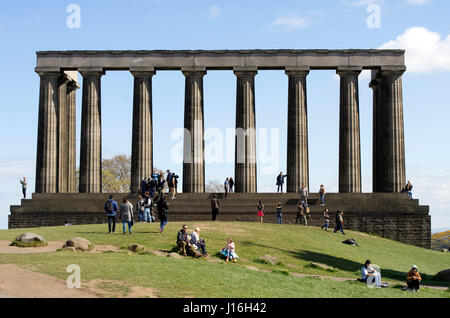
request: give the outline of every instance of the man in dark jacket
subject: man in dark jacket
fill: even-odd
[[[277,177],[277,183],[276,181],[277,189],[277,194],[280,190],[281,187],[281,194],[283,191],[284,178],[287,177],[287,174],[285,175],[283,175],[281,171],[280,173]]]
[[[160,221],[160,233],[163,233],[164,227],[167,224],[168,220],[167,216],[168,210],[168,205],[166,200],[166,196],[167,195],[163,194],[159,197],[157,205],[158,217]]]
[[[212,221],[215,221],[217,216],[219,213],[219,202],[217,198],[217,197],[216,193],[211,200],[212,217]]]
[[[112,224],[112,232],[115,233],[116,221],[116,216],[118,208],[118,203],[114,200],[113,195],[110,195],[109,198],[105,204],[104,209],[106,211],[108,219],[108,223],[109,233],[111,233],[111,222]]]
[[[189,243],[188,241],[187,232],[187,226],[188,225],[184,224],[181,230],[178,232],[177,237],[177,245],[180,249],[182,255],[187,256],[186,250]]]

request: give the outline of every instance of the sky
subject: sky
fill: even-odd
[[[406,165],[407,178],[414,184],[413,195],[420,200],[420,204],[429,205],[433,230],[450,229],[450,219],[447,208],[450,204],[450,148],[448,119],[450,115],[450,2],[442,0],[328,0],[317,1],[217,0],[83,1],[10,1],[3,3],[0,13],[0,97],[1,119],[0,136],[0,228],[6,228],[10,204],[20,204],[21,190],[19,179],[26,175],[29,181],[29,192],[34,191],[39,85],[39,77],[34,71],[37,51],[51,50],[255,49],[363,49],[392,48],[405,49],[407,71],[403,77]],[[318,191],[319,185],[324,184],[329,192],[338,192],[339,80],[335,71],[310,71],[307,81],[310,181],[310,192]],[[259,71],[255,78],[258,173],[258,192],[275,192],[275,178],[279,171],[286,171],[287,77],[282,71]],[[206,180],[221,180],[234,174],[234,139],[226,139],[227,131],[235,127],[236,78],[232,71],[208,71],[204,78],[204,112],[207,155]],[[159,71],[153,78],[154,165],[162,169],[170,169],[182,175],[182,163],[178,160],[181,141],[179,132],[183,125],[184,95],[184,76],[178,71]],[[131,73],[124,72],[106,72],[102,79],[102,127],[103,159],[120,154],[131,155],[132,102],[133,82]],[[364,71],[359,77],[359,85],[363,192],[372,192],[372,92],[368,85],[371,76]],[[77,91],[77,145],[79,153],[81,111],[81,90]]]

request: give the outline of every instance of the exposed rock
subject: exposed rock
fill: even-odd
[[[80,251],[88,251],[92,249],[94,247],[93,246],[89,240],[80,237],[76,237],[66,241],[66,242],[63,247],[63,248],[68,247],[72,247],[77,250]]]
[[[182,257],[182,256],[177,253],[173,252],[172,252],[167,255],[168,257],[179,258],[179,259],[184,257]]]
[[[274,257],[266,254],[258,258],[258,261],[263,263],[275,265],[279,263],[279,261]]]
[[[19,242],[25,243],[36,242],[45,242],[45,240],[42,236],[32,233],[24,233],[18,236],[17,236],[15,240]]]
[[[443,281],[450,281],[450,269],[445,269],[447,270],[440,271],[440,272],[436,274],[435,279]]]
[[[137,244],[133,244],[129,246],[128,249],[133,252],[140,252],[145,250],[145,247],[141,245]]]
[[[337,271],[334,267],[324,264],[315,262],[310,262],[308,265],[308,267],[319,269],[330,271],[334,272]]]

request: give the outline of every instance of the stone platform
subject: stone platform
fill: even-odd
[[[311,210],[311,216],[307,225],[320,226],[324,223],[322,213],[325,207],[329,209],[331,218],[330,227],[335,227],[335,213],[337,209],[342,209],[344,213],[345,228],[375,234],[387,238],[430,249],[431,239],[431,219],[428,206],[421,206],[417,199],[409,200],[406,194],[380,193],[365,193],[361,194],[341,193],[326,193],[326,207],[320,206],[319,194],[311,194],[308,200]],[[9,218],[9,228],[33,227],[63,225],[65,221],[75,225],[86,224],[104,223],[107,221],[103,207],[110,194],[106,193],[98,194],[85,194],[81,193],[65,194],[40,194],[34,193],[31,199],[23,199],[20,205],[11,206],[11,214]],[[224,221],[238,221],[253,222],[257,221],[257,207],[258,200],[262,200],[265,206],[265,222],[276,223],[276,206],[280,201],[283,205],[283,223],[295,223],[298,195],[294,193],[285,193],[281,194],[273,193],[243,194],[237,193],[229,194],[227,199],[222,192],[218,197],[220,201],[220,213],[217,220]],[[195,194],[179,193],[174,200],[169,200],[169,222],[198,221],[211,220],[210,200],[214,194],[209,193]],[[136,194],[114,194],[116,200],[119,204],[126,195],[134,205]]]

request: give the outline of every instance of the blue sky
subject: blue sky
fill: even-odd
[[[10,205],[20,203],[20,177],[29,177],[30,189],[34,189],[39,77],[33,71],[38,50],[126,49],[214,49],[291,48],[295,49],[402,48],[407,50],[406,61],[408,69],[403,78],[407,177],[414,185],[414,195],[423,204],[430,205],[432,228],[450,228],[450,219],[447,208],[450,204],[450,148],[448,119],[450,115],[450,24],[448,17],[450,2],[435,0],[360,0],[312,1],[218,0],[174,1],[164,0],[142,1],[23,1],[5,2],[0,13],[1,73],[0,82],[2,121],[0,128],[0,228],[6,228]],[[312,71],[307,79],[310,165],[310,191],[316,191],[322,182],[331,193],[337,191],[338,163],[338,131],[339,83],[333,71]],[[153,78],[154,164],[161,168],[174,170],[181,174],[181,163],[173,162],[170,154],[179,141],[171,138],[174,130],[183,126],[184,78],[180,72],[160,71]],[[128,72],[108,72],[102,79],[103,158],[131,153],[132,77]],[[279,134],[270,134],[278,147],[269,150],[276,159],[274,171],[286,171],[287,76],[282,71],[260,71],[255,79],[257,128],[275,129]],[[211,71],[204,77],[205,128],[223,132],[235,126],[235,77],[231,71]],[[367,73],[360,76],[360,108],[363,192],[371,192],[372,142],[372,94]],[[221,179],[233,175],[234,167],[231,161],[206,165],[206,179]],[[259,161],[258,190],[274,191],[274,175],[262,169],[269,164]],[[69,28],[66,23],[69,16],[67,8],[72,3],[81,8],[81,28]],[[81,90],[77,94],[77,144],[80,137]],[[377,29],[367,23],[374,8],[380,12]],[[257,139],[261,141],[262,131],[258,131]]]

